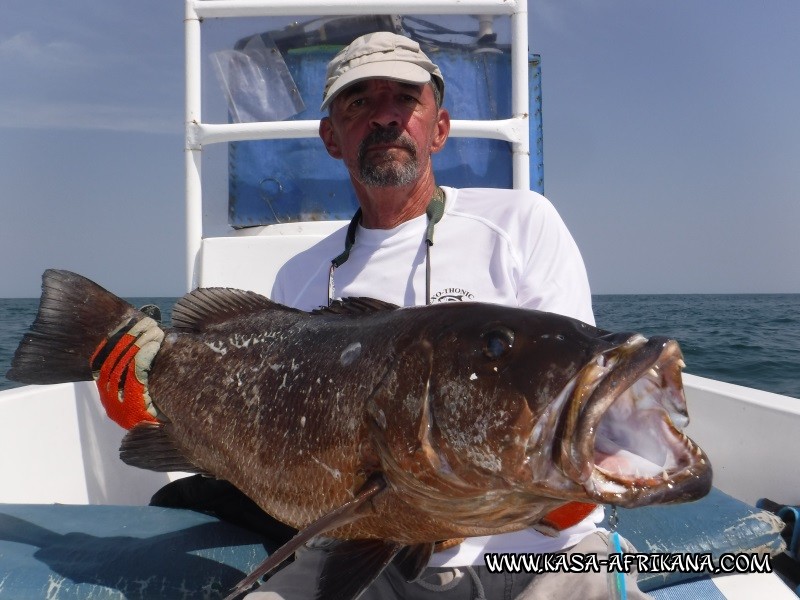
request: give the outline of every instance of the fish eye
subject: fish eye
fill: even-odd
[[[500,327],[490,331],[483,335],[484,346],[483,347],[483,353],[488,359],[496,360],[504,356],[513,347],[514,337],[514,332],[506,327]]]

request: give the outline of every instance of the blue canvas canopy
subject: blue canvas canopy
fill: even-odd
[[[229,224],[236,228],[294,221],[349,219],[358,206],[344,166],[328,156],[320,140],[315,138],[233,142],[229,144]],[[511,57],[509,48],[497,45],[453,44],[432,47],[422,43],[425,51],[440,67],[446,82],[444,104],[453,119],[502,119],[511,117]],[[438,184],[459,187],[512,187],[511,150],[509,143],[497,140],[451,137],[442,152],[433,157]],[[296,90],[302,98],[305,109],[291,116],[290,120],[320,119],[323,115],[319,111],[327,63],[342,46],[318,45],[280,51]],[[543,192],[541,81],[540,61],[538,55],[529,55],[530,116],[529,121],[531,145],[530,165],[532,190]],[[238,42],[237,47],[243,47],[252,36]],[[273,42],[267,37],[268,47],[277,52]]]

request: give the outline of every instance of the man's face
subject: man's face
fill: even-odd
[[[331,106],[331,115],[320,122],[320,135],[331,156],[342,159],[352,178],[367,187],[391,187],[409,185],[430,170],[430,156],[442,148],[449,132],[449,117],[446,110],[437,109],[431,84],[417,85],[379,79],[370,79],[350,85],[336,97]]]

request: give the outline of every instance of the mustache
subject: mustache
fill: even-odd
[[[372,146],[391,143],[404,149],[410,152],[412,157],[416,157],[417,152],[416,145],[412,139],[398,129],[394,128],[379,128],[370,133],[367,137],[363,139],[359,146],[358,159],[363,160],[367,152]]]

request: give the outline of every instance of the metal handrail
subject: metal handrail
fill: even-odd
[[[278,16],[338,16],[350,14],[483,14],[512,15],[524,1],[514,0],[350,0],[188,0],[186,5],[191,5],[196,15],[203,18]]]
[[[257,122],[222,124],[197,124],[192,127],[187,146],[192,149],[208,144],[236,141],[301,138],[318,138],[319,120],[299,120],[297,121],[265,122]],[[527,132],[527,123],[525,119],[510,118],[499,120],[451,120],[450,137],[486,138],[502,140],[513,144],[519,141]]]

